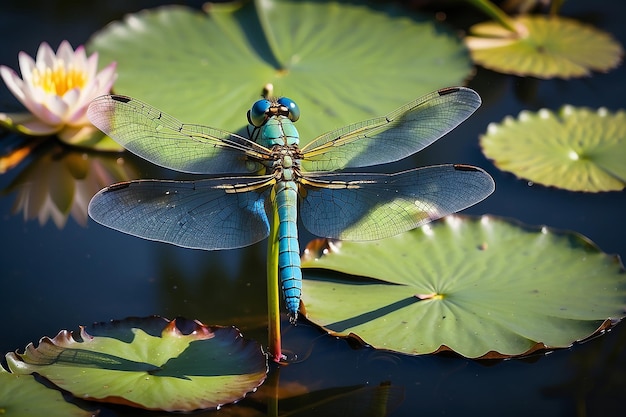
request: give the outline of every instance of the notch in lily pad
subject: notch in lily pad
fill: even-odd
[[[160,317],[138,318],[92,325],[89,329],[81,326],[78,332],[61,331],[55,338],[42,338],[37,347],[29,343],[24,352],[7,353],[6,358],[10,370],[16,375],[37,373],[77,397],[97,401],[121,404],[153,410],[176,411],[191,411],[199,409],[218,408],[225,404],[236,402],[264,382],[267,372],[267,359],[260,346],[255,342],[244,339],[235,327],[207,326],[197,321],[191,321],[180,318],[170,321]]]
[[[493,216],[474,217],[454,215],[406,233],[379,241],[367,242],[337,242],[307,247],[304,262],[303,299],[306,309],[303,313],[307,318],[337,336],[354,337],[375,348],[415,355],[452,351],[469,358],[504,358],[528,355],[537,351],[568,347],[575,343],[605,331],[625,317],[626,293],[626,274],[618,256],[607,255],[585,237],[572,232],[559,231],[545,227],[531,227]],[[342,274],[330,274],[324,270],[338,271]]]
[[[498,168],[534,183],[575,191],[590,192],[617,191],[623,190],[626,184],[626,111],[609,112],[605,107],[596,110],[566,105],[556,112],[544,109],[537,112],[523,111],[515,118],[508,116],[499,124],[492,123],[488,127],[487,131],[480,139],[480,144],[486,157],[492,159]]]

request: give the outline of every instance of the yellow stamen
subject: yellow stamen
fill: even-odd
[[[73,88],[83,88],[86,83],[86,75],[84,71],[78,70],[71,63],[66,67],[65,63],[61,60],[55,62],[54,68],[46,67],[43,72],[35,68],[32,75],[33,84],[40,87],[48,93],[52,93],[61,96]]]

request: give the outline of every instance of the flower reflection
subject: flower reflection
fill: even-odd
[[[37,219],[42,226],[51,219],[59,229],[64,227],[69,215],[79,224],[84,226],[87,222],[87,206],[92,196],[102,188],[116,182],[138,177],[136,169],[117,154],[105,153],[92,153],[75,150],[54,142],[50,142],[38,148],[31,163],[21,171],[4,192],[18,194],[12,209],[14,213],[23,212],[25,220]]]
[[[34,136],[44,136],[56,134],[63,142],[73,145],[94,146],[104,137],[88,120],[86,116],[87,107],[93,99],[110,91],[116,76],[115,70],[116,64],[112,63],[97,73],[98,57],[97,52],[87,57],[84,47],[80,45],[75,51],[68,41],[62,41],[56,54],[46,42],[40,44],[35,61],[26,52],[20,52],[18,57],[22,78],[13,70],[5,66],[0,66],[0,75],[9,89],[30,113],[14,114],[0,113],[0,123],[21,133]],[[112,141],[108,140],[101,147],[109,148]]]

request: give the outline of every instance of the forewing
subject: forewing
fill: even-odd
[[[155,164],[178,171],[201,174],[240,173],[250,173],[256,171],[261,167],[257,161],[267,158],[269,150],[239,135],[200,125],[183,124],[175,118],[143,102],[126,96],[116,95],[106,95],[96,98],[89,106],[87,114],[90,121],[97,127],[131,152]]]
[[[479,95],[473,90],[462,87],[454,87],[433,92],[401,107],[388,115],[347,126],[325,134],[315,139],[302,149],[303,154],[302,167],[308,171],[332,171],[346,168],[376,165],[396,161],[418,152],[449,132],[470,116],[482,104]]]
[[[95,221],[116,230],[146,239],[170,243],[182,247],[208,250],[237,248],[249,245],[264,239],[269,233],[269,224],[265,208],[265,203],[271,187],[275,181],[272,176],[258,177],[223,178],[194,181],[174,181],[140,180],[121,183],[110,186],[97,193],[89,203],[89,214]]]
[[[394,174],[336,174],[306,175],[302,180],[300,211],[302,222],[309,231],[318,236],[357,241],[382,239],[410,230],[434,220],[469,207],[484,199],[494,191],[495,185],[489,174],[479,168],[465,165],[441,165],[414,169]]]

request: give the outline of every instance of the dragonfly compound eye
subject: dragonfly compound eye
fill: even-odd
[[[292,100],[286,97],[282,97],[278,99],[278,103],[281,105],[285,106],[288,110],[289,111],[288,118],[293,122],[297,121],[299,119],[300,115],[300,110],[297,104]]]
[[[263,125],[267,119],[266,111],[271,107],[271,101],[264,99],[256,101],[248,112],[248,119],[249,123],[256,127],[259,127]]]

